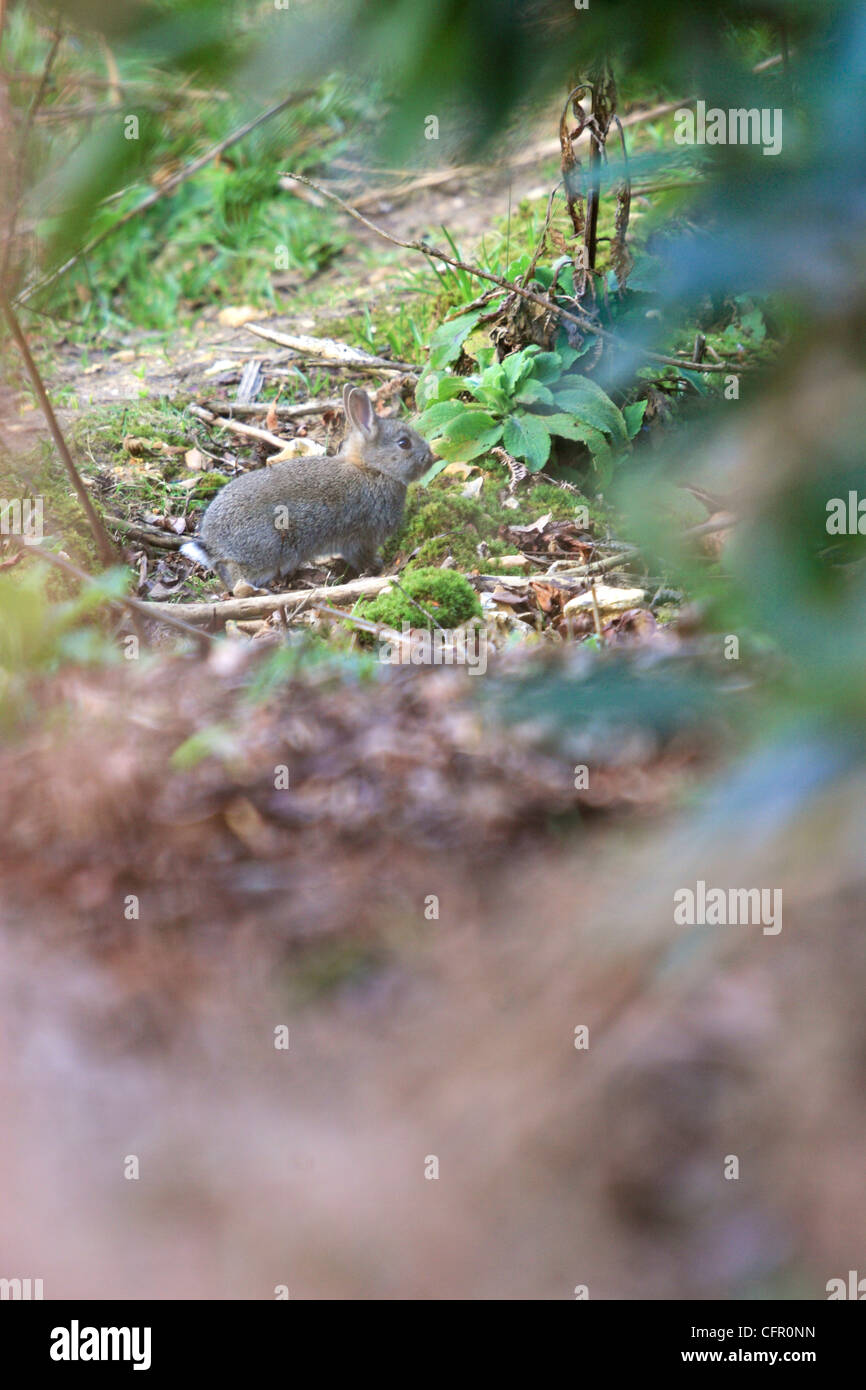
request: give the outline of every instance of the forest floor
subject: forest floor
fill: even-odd
[[[504,637],[487,672],[384,666],[328,622],[288,642],[279,615],[225,641],[169,641],[124,660],[125,618],[108,636],[114,659],[55,660],[5,691],[16,722],[0,751],[0,851],[5,1034],[3,1162],[8,1266],[40,1270],[49,1297],[270,1297],[278,1285],[301,1297],[566,1297],[585,1284],[593,1297],[820,1297],[819,1272],[849,1260],[843,1225],[863,1198],[852,1186],[862,1115],[838,1116],[846,1064],[827,1020],[838,1003],[851,1047],[860,1025],[849,1007],[851,981],[866,979],[847,890],[856,878],[860,788],[845,806],[814,806],[838,828],[831,865],[774,827],[761,847],[763,880],[786,882],[785,970],[770,964],[759,932],[684,937],[671,918],[672,893],[698,875],[757,872],[756,848],[719,831],[699,794],[737,756],[738,731],[695,702],[648,716],[645,679],[708,656],[705,635],[637,556],[605,575],[605,584],[642,590],[627,607],[565,620],[550,563],[616,554],[615,519],[607,505],[532,479],[510,492],[506,470],[490,470],[467,496],[472,471],[443,478],[409,509],[409,544],[387,557],[396,565],[427,544],[426,562],[441,563],[467,533]],[[371,233],[359,231],[357,245],[303,286],[288,284],[282,313],[204,304],[172,336],[128,331],[121,341],[55,341],[39,357],[88,486],[107,514],[162,533],[163,545],[113,532],[146,600],[216,599],[219,583],[193,577],[175,548],[208,498],[207,476],[262,461],[261,450],[188,414],[190,403],[227,410],[250,358],[280,370],[286,358],[251,335],[246,323],[347,341],[371,304],[383,318],[401,314],[413,252],[382,255]],[[537,165],[519,158],[515,168],[469,175],[368,214],[408,239],[444,223],[469,255],[495,214],[547,196]],[[45,429],[33,408],[5,421],[3,439],[26,475]],[[633,665],[637,703],[589,704],[613,655]],[[333,447],[337,418],[314,416],[308,435]],[[721,1179],[731,1150],[750,1160],[739,1184]],[[337,395],[346,374],[320,369],[316,394]],[[496,577],[539,580],[516,601]],[[821,1145],[826,1159],[820,1182],[802,1157]],[[82,531],[68,550],[86,568],[89,542]],[[60,525],[71,507],[59,493],[47,508]],[[140,1182],[123,1181],[130,1155],[140,1162]]]

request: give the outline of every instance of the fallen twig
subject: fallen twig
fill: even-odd
[[[157,527],[148,525],[144,523],[135,523],[114,515],[105,513],[104,519],[108,525],[124,530],[137,539],[150,543],[156,547],[170,550],[179,549],[186,538],[164,531]]]
[[[203,407],[196,405],[189,405],[189,412],[209,424],[218,426],[244,436],[264,441],[282,449],[286,448],[290,441],[258,427],[244,425],[238,421],[222,415],[218,415]]]
[[[246,329],[257,336],[287,348],[343,366],[373,368],[401,372],[417,373],[420,369],[413,364],[398,362],[366,353],[362,350],[331,339],[289,334],[255,324],[245,324]]]
[[[337,602],[376,594],[393,581],[390,576],[376,576],[357,580],[343,584],[295,590],[274,594],[257,595],[241,599],[229,599],[207,603],[200,602],[186,603],[147,602],[143,604],[149,614],[182,613],[187,622],[195,624],[203,623],[209,627],[219,626],[228,619],[249,619],[268,616],[274,612],[304,600],[311,606],[321,600],[331,599]]]
[[[298,404],[278,404],[265,400],[245,403],[235,402],[228,403],[225,408],[231,411],[233,415],[253,415],[261,413],[272,413],[283,419],[291,419],[333,411],[342,411],[342,402],[335,399],[320,401],[315,401]]]

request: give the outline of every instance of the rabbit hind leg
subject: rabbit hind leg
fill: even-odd
[[[382,563],[377,555],[376,546],[361,542],[344,545],[341,549],[342,558],[360,575],[366,572],[379,573],[382,568]]]

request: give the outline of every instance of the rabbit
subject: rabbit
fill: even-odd
[[[365,390],[345,386],[343,400],[349,430],[338,455],[304,457],[246,473],[229,482],[210,503],[201,522],[197,539],[180,547],[185,556],[216,571],[235,597],[245,597],[279,577],[290,575],[304,563],[327,556],[340,556],[359,573],[375,566],[377,548],[401,523],[408,484],[418,479],[435,460],[427,441],[401,420],[378,418]]]

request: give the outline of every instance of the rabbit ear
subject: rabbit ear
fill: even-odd
[[[349,423],[368,439],[373,439],[377,432],[377,423],[371,400],[363,389],[346,387],[344,391],[344,406]]]

